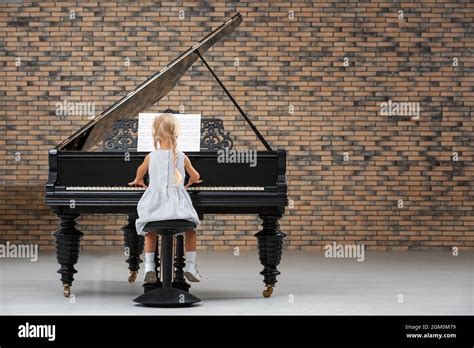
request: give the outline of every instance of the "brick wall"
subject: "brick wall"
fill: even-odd
[[[0,3],[0,241],[39,243],[44,249],[53,247],[51,232],[56,229],[57,220],[43,203],[44,185],[48,172],[47,151],[88,121],[87,116],[56,116],[57,102],[94,102],[98,112],[109,106],[232,14],[240,10],[244,19],[237,31],[208,51],[205,57],[271,144],[288,150],[289,199],[294,203],[280,223],[289,249],[317,249],[328,243],[364,243],[371,249],[470,248],[474,246],[473,134],[474,40],[474,3],[469,1],[434,0],[424,1],[231,2],[138,3],[118,2],[34,2]],[[200,112],[206,117],[221,117],[239,149],[258,146],[255,137],[202,65],[198,61],[185,75],[174,90],[149,112],[184,106],[186,112]],[[256,247],[253,234],[260,228],[255,216],[207,216],[201,232],[200,248]],[[80,228],[85,234],[83,245],[89,249],[117,248],[123,242],[119,227],[125,223],[125,216],[102,217],[89,215],[79,218]],[[420,118],[382,115],[380,104],[389,101],[420,104]]]

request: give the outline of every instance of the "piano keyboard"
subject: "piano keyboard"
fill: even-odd
[[[146,189],[143,187],[119,186],[68,186],[65,190],[76,191],[143,191]],[[185,189],[188,191],[264,191],[266,187],[252,187],[240,186],[236,187],[226,186],[192,186]]]

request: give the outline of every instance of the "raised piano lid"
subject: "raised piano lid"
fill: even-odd
[[[197,49],[201,55],[221,39],[233,31],[242,22],[242,16],[238,12],[227,21],[179,56],[145,81],[132,91],[118,101],[56,147],[59,150],[73,150],[86,151],[91,148],[102,140],[105,133],[111,130],[114,123],[120,119],[129,119],[136,118],[139,112],[143,111],[150,107],[171,91],[182,76],[199,57],[195,52]]]

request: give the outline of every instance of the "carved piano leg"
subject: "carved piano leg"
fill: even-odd
[[[83,235],[84,234],[75,228],[76,223],[75,220],[80,214],[67,214],[57,213],[57,215],[60,219],[60,227],[59,231],[55,232],[57,260],[61,267],[57,272],[61,274],[61,279],[63,286],[64,296],[69,297],[71,293],[71,287],[74,279],[73,276],[78,271],[73,267],[78,262],[80,247],[80,241]]]
[[[175,270],[174,280],[172,286],[181,290],[189,292],[190,285],[185,281],[184,274],[183,270],[185,265],[184,252],[184,238],[181,234],[176,237],[176,248],[174,264]]]
[[[125,260],[129,265],[130,274],[127,280],[131,283],[135,282],[138,274],[139,264],[143,261],[140,259],[140,255],[143,251],[144,241],[144,237],[137,234],[135,223],[137,216],[129,215],[128,218],[128,223],[121,228],[123,232],[124,236],[126,255],[129,257]]]
[[[273,288],[277,282],[276,277],[281,273],[276,269],[281,260],[282,252],[283,238],[287,235],[280,231],[278,221],[281,217],[281,215],[258,215],[263,220],[262,224],[263,228],[261,231],[255,234],[258,242],[259,256],[260,261],[264,268],[260,274],[264,276],[264,281],[266,288],[263,292],[263,296],[267,298],[271,296],[273,292]]]
[[[154,285],[154,288],[163,286],[162,285],[161,280],[161,264],[159,252],[159,246],[160,240],[157,235],[156,239],[155,252],[154,258],[155,266],[155,271],[157,279],[157,281]]]

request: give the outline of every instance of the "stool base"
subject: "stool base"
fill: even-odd
[[[144,292],[148,292],[154,290],[158,288],[162,288],[163,286],[164,285],[160,282],[156,282],[158,283],[147,283],[143,284]],[[177,282],[173,281],[172,283],[172,287],[178,289],[188,292],[189,292],[190,286],[188,283],[184,282]]]
[[[185,291],[171,287],[169,288],[158,288],[144,293],[133,300],[135,302],[145,306],[156,307],[175,307],[190,306],[201,301],[200,299],[193,295]]]

